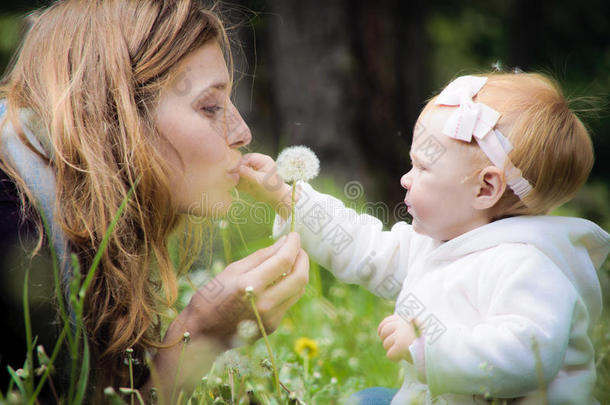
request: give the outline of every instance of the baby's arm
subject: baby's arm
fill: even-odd
[[[348,208],[339,200],[331,196],[316,192],[308,184],[301,182],[297,186],[297,196],[295,229],[301,236],[301,243],[312,259],[331,271],[343,282],[361,284],[377,295],[389,299],[396,297],[407,272],[407,259],[413,233],[410,226],[403,222],[399,222],[389,231],[384,232],[382,223],[375,217],[364,214],[359,214]],[[272,159],[266,156],[257,154],[245,155],[241,172],[240,189],[250,193],[260,200],[271,204],[279,214],[274,225],[274,238],[287,233],[290,227],[290,212],[291,188],[278,179],[275,173],[275,165]]]
[[[503,271],[490,273],[484,282],[478,281],[479,296],[486,295],[489,302],[482,310],[483,321],[473,325],[448,326],[446,331],[434,342],[425,344],[425,375],[430,389],[434,394],[447,393],[471,394],[488,393],[493,397],[506,398],[523,396],[551,382],[570,355],[568,345],[574,344],[571,328],[588,317],[573,286],[553,262],[533,247],[523,245],[520,249],[522,254],[496,258]],[[580,332],[585,341],[587,332],[585,327]],[[538,377],[537,366],[541,368],[543,376]]]

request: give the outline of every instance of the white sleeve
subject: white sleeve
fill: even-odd
[[[435,342],[425,345],[425,374],[431,393],[438,394],[449,392],[463,394],[487,393],[493,397],[506,398],[523,396],[540,387],[541,378],[546,386],[553,380],[562,366],[568,349],[572,325],[579,311],[578,306],[582,304],[575,289],[553,262],[533,247],[523,245],[523,253],[515,257],[502,256],[494,259],[502,268],[500,274],[494,272],[497,281],[487,286],[491,299],[480,323],[469,326],[455,326],[448,328]],[[539,362],[535,359],[534,341],[538,348]],[[543,373],[542,379],[537,373],[537,363]]]
[[[371,215],[359,214],[347,207],[339,200],[331,196],[317,192],[306,183],[300,182],[297,185],[299,196],[295,209],[295,231],[300,234],[302,246],[312,259],[330,271],[343,282],[362,285],[376,295],[388,299],[396,299],[407,273],[408,256],[413,232],[411,226],[403,222],[396,223],[390,231],[383,231],[381,221]],[[290,218],[285,221],[280,216],[276,215],[273,232],[274,239],[289,232],[290,227]]]

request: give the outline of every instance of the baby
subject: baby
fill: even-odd
[[[381,321],[378,331],[389,359],[403,363],[405,374],[404,384],[393,397],[391,404],[426,403],[474,404],[495,398],[518,404],[596,404],[591,392],[596,378],[593,349],[590,334],[602,310],[601,290],[596,271],[606,259],[610,246],[610,235],[596,225],[584,219],[546,216],[551,209],[569,200],[586,180],[593,163],[592,143],[584,126],[570,110],[556,83],[543,75],[521,73],[509,74],[493,73],[486,76],[459,76],[425,106],[415,127],[411,149],[412,169],[401,178],[412,223],[399,222],[386,232],[377,218],[349,210],[340,200],[317,192],[304,182],[297,183],[296,230],[301,236],[303,246],[310,256],[345,282],[361,284],[380,297],[396,300],[395,313]],[[288,231],[290,211],[290,188],[287,184],[276,185],[274,160],[261,154],[248,154],[240,170],[242,188],[277,208],[274,238]]]

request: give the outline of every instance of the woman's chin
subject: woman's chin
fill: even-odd
[[[233,200],[231,194],[227,193],[227,194],[213,200],[209,198],[202,198],[201,201],[194,201],[185,209],[181,209],[180,212],[192,216],[209,218],[211,219],[223,217],[230,211]]]

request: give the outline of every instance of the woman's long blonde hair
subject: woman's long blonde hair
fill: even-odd
[[[88,268],[108,227],[131,187],[138,181],[133,198],[129,202],[111,237],[86,298],[84,321],[93,352],[97,391],[108,385],[124,384],[128,374],[123,362],[125,350],[131,347],[141,356],[146,347],[158,347],[160,343],[159,319],[165,305],[172,305],[177,295],[176,270],[170,259],[167,240],[174,231],[193,225],[175,210],[168,184],[168,168],[160,151],[160,134],[155,130],[154,111],[161,89],[171,81],[175,66],[187,55],[209,41],[218,41],[225,51],[231,73],[232,62],[225,29],[216,12],[192,0],[60,0],[30,16],[31,25],[0,87],[0,97],[7,99],[7,118],[24,138],[18,119],[20,109],[29,108],[40,118],[47,133],[51,164],[56,176],[56,216],[83,270]],[[17,172],[4,160],[1,166],[17,184],[25,215],[33,216],[38,225],[40,237],[34,254],[40,249],[44,238],[40,221],[34,210],[25,208],[33,195]],[[201,246],[201,242],[189,244],[190,257],[194,257]]]

